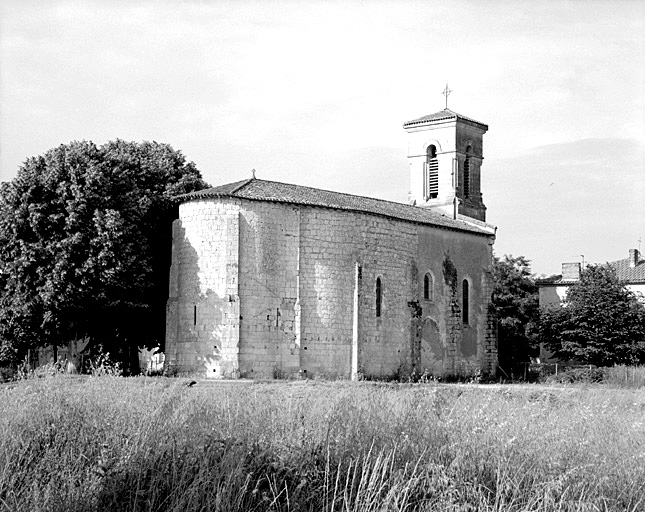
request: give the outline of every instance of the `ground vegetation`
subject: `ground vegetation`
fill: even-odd
[[[188,384],[187,379],[97,377],[58,377],[25,380],[0,389],[0,509],[15,511],[92,511],[115,510],[142,511],[415,511],[440,510],[515,511],[641,510],[645,499],[645,430],[643,426],[645,395],[639,390],[600,385],[545,387],[533,385],[493,386],[304,381],[269,383],[229,382]]]

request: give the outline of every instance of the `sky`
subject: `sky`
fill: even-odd
[[[580,261],[601,263],[625,258],[645,235],[645,2],[634,0],[340,1],[144,1],[140,0],[70,1],[3,0],[0,4],[0,181],[12,181],[23,160],[74,140],[90,140],[98,144],[116,139],[167,142],[196,164],[206,181],[214,186],[251,177],[251,168],[259,178],[405,202],[409,188],[406,133],[402,123],[443,109],[445,84],[450,86],[449,109],[490,126],[485,136],[481,186],[489,222],[498,227],[494,253],[527,256],[536,275],[559,274],[562,262]]]

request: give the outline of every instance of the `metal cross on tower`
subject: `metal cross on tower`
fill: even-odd
[[[449,108],[448,107],[448,98],[449,94],[453,91],[448,87],[448,83],[446,83],[446,86],[443,92],[441,94],[445,96],[445,109]]]

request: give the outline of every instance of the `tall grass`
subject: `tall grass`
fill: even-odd
[[[475,511],[638,510],[645,508],[645,394],[636,390],[600,387],[550,389],[537,386],[493,387],[304,382],[199,384],[191,389],[176,380],[141,378],[92,378],[82,381],[58,377],[21,382],[14,388],[0,390],[0,510],[19,511],[157,510],[162,511],[322,511],[471,510]]]
[[[603,368],[603,382],[610,385],[615,386],[637,388],[641,388],[645,387],[645,365],[632,366],[620,365],[616,365],[618,366]]]

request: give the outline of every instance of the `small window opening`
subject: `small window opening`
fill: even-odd
[[[462,285],[462,318],[465,325],[469,324],[469,285],[468,281],[464,278]]]
[[[431,275],[427,273],[424,277],[424,291],[423,296],[425,300],[433,300],[433,279]]]
[[[193,325],[196,325],[197,317],[197,307],[198,306],[194,305],[193,318]]]
[[[427,155],[424,185],[425,190],[424,193],[426,199],[433,199],[438,197],[438,163],[436,149],[435,145],[429,145],[427,149]]]
[[[382,284],[380,276],[376,281],[376,317],[381,317],[382,303]]]

